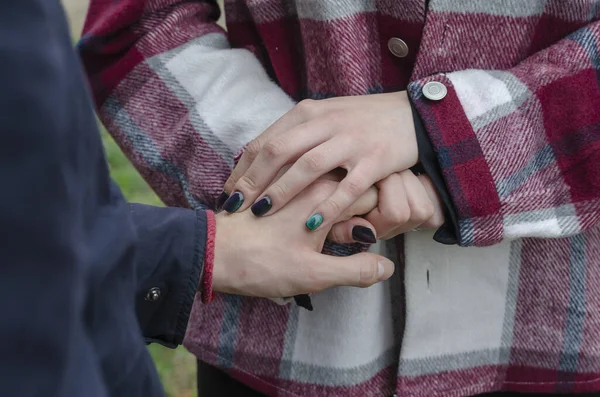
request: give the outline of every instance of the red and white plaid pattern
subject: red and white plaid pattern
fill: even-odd
[[[314,296],[315,313],[276,305],[266,300],[221,295],[208,307],[195,302],[185,345],[200,358],[221,368],[269,396],[462,396],[499,390],[530,392],[583,392],[600,390],[600,87],[600,1],[589,0],[226,0],[227,34],[216,25],[218,10],[214,1],[138,0],[93,0],[80,48],[103,123],[167,205],[212,207],[232,167],[235,153],[293,106],[294,100],[409,90],[433,144],[459,216],[461,247],[445,247],[432,242],[428,233],[411,233],[399,241],[398,274],[391,281],[368,289],[336,288]],[[449,92],[442,101],[429,101],[421,89],[429,81],[442,82]],[[410,50],[406,58],[395,58],[386,47],[391,37],[403,38]],[[355,246],[328,246],[329,253],[345,255],[355,252]]]

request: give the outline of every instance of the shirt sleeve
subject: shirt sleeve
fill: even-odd
[[[140,0],[91,0],[82,38],[77,47],[85,68],[101,121],[134,165],[167,205],[196,208],[215,208],[217,200],[232,170],[235,154],[294,106],[294,101],[269,77],[256,55],[248,49],[231,48],[226,32],[217,23],[219,8],[215,0],[166,0],[162,1]]]
[[[190,313],[200,282],[204,260],[207,239],[215,237],[209,234],[206,212],[180,208],[162,208],[138,204],[130,204],[130,211],[137,236],[137,250],[136,265],[137,279],[136,310],[143,334],[147,342],[156,342],[168,347],[175,347],[182,343],[185,334]]]
[[[483,246],[496,244],[506,239],[569,237],[600,226],[600,158],[597,154],[600,149],[600,87],[597,82],[600,71],[600,21],[585,21],[576,31],[531,55],[511,68],[494,70],[473,69],[434,74],[412,82],[407,89],[420,115],[435,152],[458,217],[460,246]],[[428,87],[434,87],[436,93],[447,92],[444,98],[427,95]]]
[[[442,172],[434,150],[420,116],[414,107],[411,102],[414,124],[419,154],[419,164],[412,168],[413,172],[423,172],[427,174],[436,190],[444,208],[444,223],[436,232],[433,237],[434,240],[445,245],[452,245],[457,244],[460,231],[458,225],[457,213],[444,180]]]

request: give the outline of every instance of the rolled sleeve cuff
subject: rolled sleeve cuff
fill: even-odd
[[[485,159],[475,132],[468,119],[451,80],[446,74],[439,74],[411,82],[408,89],[409,96],[422,121],[428,140],[433,147],[450,200],[455,210],[458,243],[462,246],[482,246],[496,244],[502,240],[502,220],[500,214],[499,200],[488,165]],[[442,99],[429,99],[424,92],[425,85],[431,82],[438,82],[446,88],[447,93]]]
[[[449,193],[445,183],[443,177],[434,149],[430,141],[420,116],[411,101],[414,124],[418,147],[420,164],[418,165],[429,177],[437,192],[444,207],[444,223],[436,232],[433,237],[434,240],[442,244],[453,245],[458,243],[459,232],[457,215]]]

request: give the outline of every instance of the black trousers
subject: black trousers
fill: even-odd
[[[253,390],[227,375],[227,374],[205,363],[198,361],[198,397],[264,397],[266,396]],[[553,397],[563,396],[565,395],[533,394],[523,394],[507,392],[495,393],[483,395],[479,397]],[[576,396],[585,397],[600,397],[600,391],[595,393],[579,394]]]

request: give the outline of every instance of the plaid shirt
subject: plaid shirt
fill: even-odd
[[[427,232],[410,233],[398,241],[397,278],[369,289],[335,288],[314,296],[314,313],[260,299],[221,296],[208,307],[195,302],[185,345],[199,358],[221,368],[268,396],[464,396],[499,390],[530,392],[580,392],[600,390],[600,24],[599,0],[226,0],[227,34],[215,23],[220,13],[214,1],[148,0],[93,0],[80,48],[103,123],[167,205],[213,207],[240,149],[300,100],[407,90],[416,105],[435,150],[459,218],[460,246],[436,245]],[[427,100],[422,91],[427,82],[439,82],[449,91],[443,100]],[[408,46],[408,55],[398,58],[387,48],[390,38],[401,38]],[[355,246],[328,246],[330,252],[340,255],[355,252]]]

